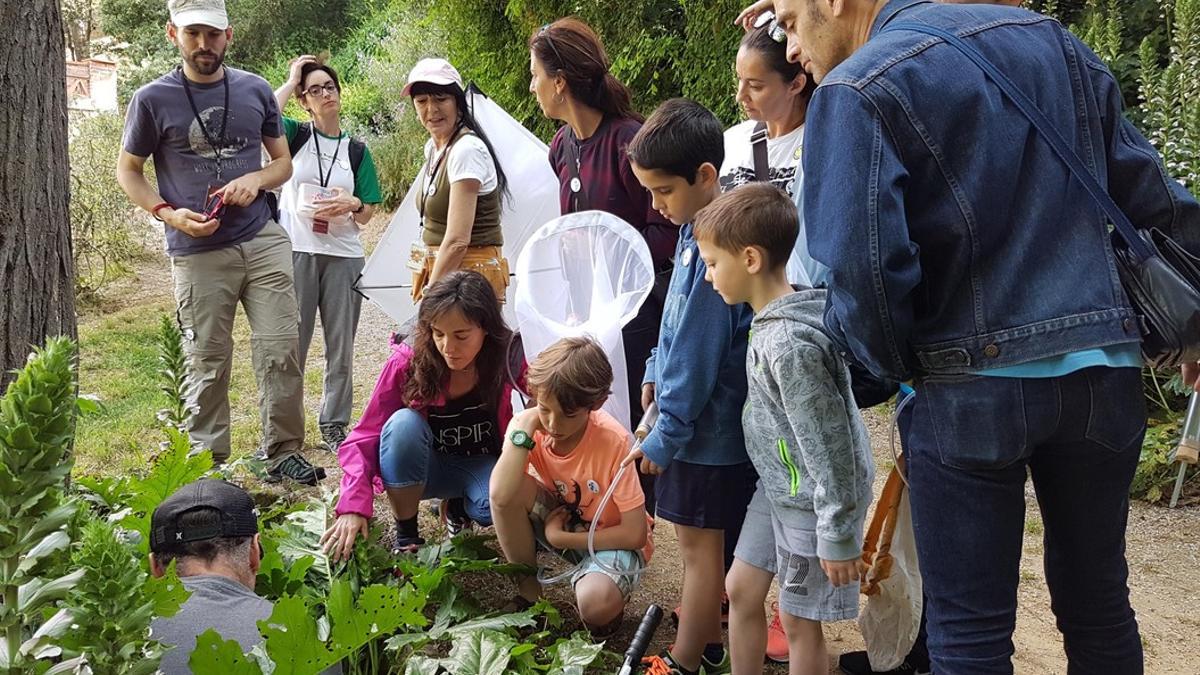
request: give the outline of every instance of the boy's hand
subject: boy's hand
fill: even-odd
[[[514,415],[510,424],[509,434],[513,431],[519,430],[523,431],[532,437],[535,432],[544,430],[536,408],[529,408]]]
[[[553,547],[557,549],[565,549],[570,548],[567,541],[564,541],[564,537],[567,533],[566,528],[566,521],[569,514],[566,506],[559,506],[549,513],[546,518],[544,524],[544,535],[547,542]]]
[[[623,459],[620,466],[623,467],[633,462],[641,460],[638,468],[641,473],[648,475],[660,475],[664,470],[649,459],[644,454],[640,449],[635,448]]]
[[[840,561],[829,561],[822,559],[820,563],[822,569],[835,587],[843,586],[861,578],[863,564],[861,557],[848,560]]]
[[[645,411],[654,402],[656,390],[655,383],[651,382],[643,384],[641,400],[642,410]]]
[[[759,0],[741,11],[735,20],[733,24],[742,26],[747,32],[754,28],[754,23],[761,14],[767,11],[774,11],[774,0]]]

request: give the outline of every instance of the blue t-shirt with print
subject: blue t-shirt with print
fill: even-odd
[[[178,68],[141,87],[129,102],[122,143],[126,152],[139,157],[152,157],[159,191],[165,201],[177,207],[203,212],[209,190],[263,167],[263,138],[277,138],[283,135],[278,107],[269,84],[260,76],[225,66],[225,79],[211,83],[188,82],[195,105],[195,113],[185,90],[182,70]],[[227,207],[215,232],[207,237],[192,237],[167,225],[166,232],[168,255],[175,256],[210,251],[245,242],[255,237],[273,215],[266,192],[260,192],[258,198],[247,207]],[[227,118],[228,130],[221,130],[225,118],[226,81],[230,108]],[[220,181],[218,177],[218,150],[211,147],[204,128],[219,147]]]

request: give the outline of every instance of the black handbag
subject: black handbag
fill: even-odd
[[[933,26],[912,22],[897,22],[885,30],[908,30],[938,37],[964,54],[982,70],[1027,118],[1088,192],[1114,226],[1111,239],[1118,274],[1129,302],[1140,321],[1143,357],[1153,367],[1167,367],[1200,361],[1200,261],[1158,228],[1138,230],[1088,170],[1083,162],[1033,102],[1021,92],[1013,82],[976,49],[954,34]]]

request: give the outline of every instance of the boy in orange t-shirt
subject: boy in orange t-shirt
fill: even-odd
[[[571,578],[582,622],[595,634],[606,634],[619,627],[626,603],[640,581],[640,572],[653,552],[649,520],[636,470],[626,470],[620,477],[605,513],[596,513],[606,492],[615,480],[632,442],[629,432],[600,407],[610,394],[613,378],[612,369],[601,347],[591,338],[563,338],[541,352],[528,369],[526,379],[537,405],[514,416],[507,431],[501,457],[491,473],[490,490],[491,511],[500,544],[509,562],[536,565],[537,543],[580,565]],[[518,580],[519,594],[513,601],[522,607],[530,604],[541,595],[541,586],[535,577],[525,577]],[[594,558],[587,552],[588,525],[598,517]]]

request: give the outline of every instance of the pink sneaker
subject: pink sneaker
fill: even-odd
[[[780,612],[776,601],[772,606],[773,616],[768,628],[766,650],[766,658],[772,662],[784,664],[789,663],[789,646],[786,634],[780,620]]]

